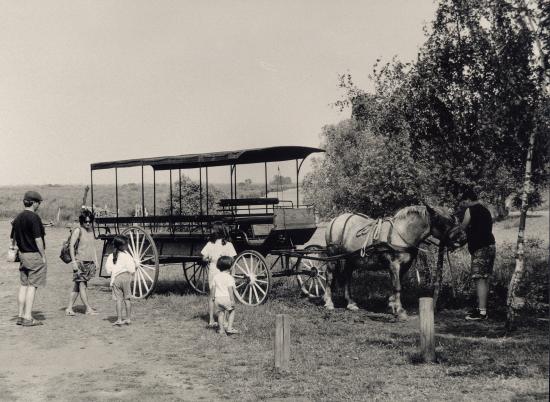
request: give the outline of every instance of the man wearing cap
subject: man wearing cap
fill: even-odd
[[[45,287],[47,268],[44,237],[45,233],[44,227],[40,218],[36,213],[42,201],[41,195],[35,191],[26,191],[23,201],[25,208],[13,221],[11,235],[11,239],[16,242],[19,249],[20,263],[20,280],[21,284],[18,296],[18,307],[19,311],[18,316],[17,325],[28,326],[33,326],[40,325],[43,323],[34,319],[31,314],[37,287]]]

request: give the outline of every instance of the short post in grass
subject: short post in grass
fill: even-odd
[[[419,299],[420,336],[420,352],[425,362],[436,362],[435,347],[434,313],[433,298],[429,297],[423,297]]]
[[[277,314],[276,317],[275,340],[275,367],[276,371],[283,371],[289,369],[290,351],[290,323],[289,316],[285,314]]]

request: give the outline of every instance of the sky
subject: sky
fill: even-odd
[[[24,1],[0,0],[0,179],[0,185],[33,184],[77,184],[90,182],[90,163],[125,159],[220,151],[281,145],[319,146],[322,127],[349,118],[350,110],[339,111],[332,104],[345,94],[338,86],[338,74],[351,73],[358,87],[369,88],[368,75],[377,59],[388,62],[395,56],[404,61],[413,60],[424,40],[422,29],[433,18],[436,7],[432,0],[269,0],[180,1],[154,0],[80,0]],[[256,178],[259,169],[251,167],[242,170],[242,174]],[[213,173],[212,181],[220,180],[229,174]],[[96,179],[108,182],[113,176]]]

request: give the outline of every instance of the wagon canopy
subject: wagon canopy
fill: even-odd
[[[90,166],[92,170],[108,169],[121,167],[150,166],[155,170],[186,169],[203,167],[258,163],[284,161],[298,159],[304,159],[312,153],[325,152],[323,149],[310,147],[296,146],[277,146],[272,147],[219,152],[198,154],[194,154],[125,160],[95,163]]]

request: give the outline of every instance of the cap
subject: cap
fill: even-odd
[[[39,202],[43,201],[42,197],[41,196],[38,192],[34,191],[27,191],[24,196],[24,200],[35,201]]]

